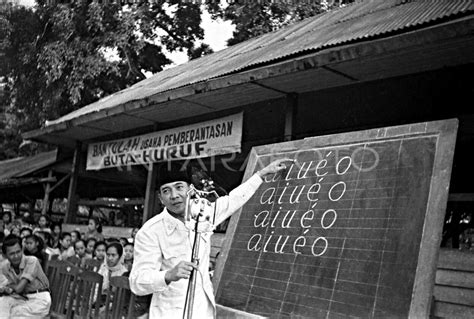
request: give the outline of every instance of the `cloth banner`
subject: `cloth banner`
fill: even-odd
[[[209,121],[128,138],[89,144],[87,154],[87,170],[97,170],[114,167],[133,165],[140,165],[170,160],[200,158],[237,152],[241,151],[243,112],[237,114]]]

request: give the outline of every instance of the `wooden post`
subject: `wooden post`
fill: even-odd
[[[65,223],[74,223],[77,211],[77,200],[76,191],[77,187],[78,175],[80,167],[80,163],[82,143],[77,142],[74,154],[71,170],[71,174],[68,193],[67,210],[65,218]]]
[[[156,183],[156,176],[157,164],[149,164],[148,171],[146,189],[144,207],[142,225],[153,215],[153,211],[155,207],[155,203],[156,197],[155,199]]]
[[[44,215],[46,214],[50,205],[49,202],[50,202],[50,198],[51,186],[50,182],[47,182],[46,185],[42,208],[41,214]],[[48,179],[51,179],[53,175],[53,174],[52,170],[49,170],[48,175]]]
[[[297,106],[298,102],[298,94],[296,93],[288,93],[287,95],[285,111],[284,135],[284,141],[291,141],[293,138],[293,134],[294,134],[293,130],[294,116]]]

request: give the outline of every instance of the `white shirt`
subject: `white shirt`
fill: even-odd
[[[134,261],[130,276],[130,285],[133,292],[138,295],[144,295],[153,294],[150,309],[150,319],[159,318],[182,318],[189,280],[182,279],[166,284],[165,279],[165,273],[174,267],[181,261],[191,261],[192,255],[192,247],[194,240],[194,231],[190,230],[179,220],[171,216],[165,208],[162,212],[145,223],[136,236],[134,246]],[[209,274],[209,259],[212,233],[201,233],[199,256],[199,266],[194,301],[193,318],[215,318],[215,303],[213,289]],[[247,181],[230,192],[228,196],[219,197],[215,203],[216,211],[215,224],[216,226],[225,220],[248,201],[263,182],[261,178],[255,174]]]

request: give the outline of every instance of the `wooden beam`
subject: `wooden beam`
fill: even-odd
[[[46,214],[49,206],[49,202],[50,198],[49,197],[51,190],[51,185],[48,181],[48,183],[46,183],[45,192],[42,205],[42,209],[41,214]],[[48,173],[48,178],[52,178],[53,176],[53,171],[50,169]]]
[[[91,200],[81,199],[78,201],[78,205],[91,206],[104,206],[109,207],[115,205],[121,206],[126,205],[143,205],[145,201],[144,198],[135,198],[133,199],[127,200],[123,199],[119,199],[112,201],[103,199]]]
[[[59,186],[67,179],[71,176],[71,173],[69,173],[62,178],[54,185],[51,187],[50,192],[54,191],[54,189],[55,189]]]
[[[156,178],[157,164],[150,164],[148,170],[146,189],[144,206],[143,217],[142,223],[144,223],[153,216],[153,211],[155,207],[155,202],[156,198],[155,194],[156,190]]]
[[[68,195],[67,208],[65,219],[65,223],[74,223],[77,211],[77,198],[76,194],[77,188],[77,184],[79,173],[80,168],[82,143],[80,142],[76,142],[76,147],[74,153],[72,165],[71,170],[71,177],[69,185]]]

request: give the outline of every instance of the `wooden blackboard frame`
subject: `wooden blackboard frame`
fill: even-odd
[[[256,168],[262,168],[259,157],[278,153],[275,159],[283,157],[287,153],[325,147],[335,147],[353,143],[359,143],[373,140],[378,141],[400,137],[418,137],[432,135],[437,135],[437,145],[435,153],[428,200],[421,239],[409,313],[409,318],[429,318],[437,262],[448,195],[452,164],[458,124],[457,118],[439,121],[427,122],[344,133],[308,138],[299,140],[260,146],[252,148],[244,176],[244,181],[250,178]],[[216,267],[214,278],[217,300],[219,299],[219,286],[241,213],[240,209],[231,219]]]

